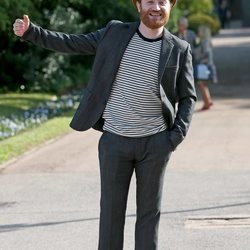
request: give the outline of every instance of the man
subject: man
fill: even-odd
[[[92,127],[103,132],[99,142],[99,153],[101,180],[101,206],[99,236],[99,250],[123,250],[123,236],[127,198],[130,181],[134,170],[136,175],[137,183],[137,218],[135,232],[135,250],[157,250],[158,230],[163,183],[165,169],[171,153],[185,137],[190,123],[196,99],[196,95],[193,80],[192,61],[189,44],[171,35],[164,27],[168,21],[171,9],[177,0],[132,0],[140,15],[140,22],[130,23],[122,23],[118,21],[112,21],[104,28],[86,35],[71,35],[45,30],[31,23],[26,15],[23,20],[17,19],[14,25],[14,32],[24,40],[28,40],[45,48],[68,53],[96,54],[91,76],[83,98],[71,122],[71,127],[76,130],[83,131]],[[174,107],[178,101],[178,110]]]
[[[188,29],[188,19],[184,17],[181,17],[178,21],[178,30],[176,34],[174,35],[176,35],[180,38],[186,41],[190,44],[192,51],[195,46],[196,40],[196,34],[192,30]]]

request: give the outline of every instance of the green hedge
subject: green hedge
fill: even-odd
[[[202,13],[198,13],[196,14],[191,15],[188,17],[189,23],[189,27],[195,31],[197,31],[199,25],[207,25],[211,30],[212,34],[215,34],[219,31],[220,27],[220,23],[217,16],[213,15],[210,15]]]

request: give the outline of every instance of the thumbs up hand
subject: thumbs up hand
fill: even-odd
[[[20,37],[22,37],[25,32],[26,32],[29,27],[30,23],[29,17],[26,14],[25,16],[24,14],[23,19],[16,19],[13,25],[13,28],[14,34]]]

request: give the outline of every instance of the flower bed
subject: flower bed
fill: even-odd
[[[4,116],[0,117],[0,141],[15,135],[24,130],[28,128],[42,123],[53,117],[61,115],[61,114],[70,110],[74,108],[79,101],[81,96],[79,92],[74,93],[70,94],[59,97],[59,98],[55,97],[53,100],[40,103],[37,107],[24,111],[22,115],[16,115],[14,114],[8,117]]]

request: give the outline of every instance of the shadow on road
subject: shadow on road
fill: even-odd
[[[91,218],[79,219],[72,220],[68,220],[53,222],[47,222],[30,224],[21,223],[23,224],[18,224],[0,225],[0,233],[3,233],[15,231],[22,230],[35,227],[40,227],[55,226],[63,224],[76,223],[90,221],[98,221],[100,217],[95,217]],[[195,212],[211,210],[215,210],[227,208],[243,206],[249,206],[250,202],[243,202],[245,203],[229,204],[217,206],[206,207],[202,208],[188,209],[173,211],[162,212],[161,215],[165,215],[182,213],[186,213],[188,212],[190,217],[190,212]],[[136,217],[136,214],[129,214],[125,216],[128,217]]]

